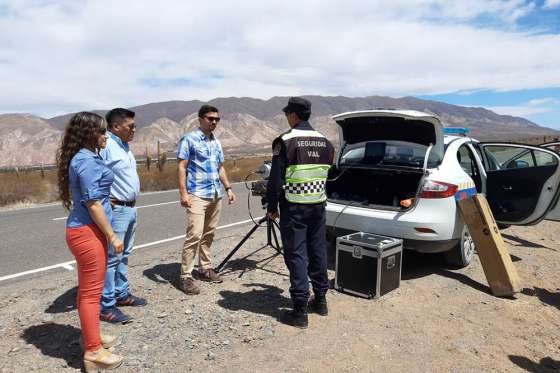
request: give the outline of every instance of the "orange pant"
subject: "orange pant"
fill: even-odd
[[[107,266],[107,240],[96,224],[91,224],[76,228],[66,228],[66,240],[69,247],[77,262],[78,276],[78,291],[77,302],[80,321],[86,351],[95,351],[102,347],[100,336],[99,318],[100,310],[100,300],[104,284],[104,280]]]

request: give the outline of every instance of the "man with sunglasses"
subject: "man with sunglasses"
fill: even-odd
[[[135,112],[122,108],[116,108],[109,111],[106,115],[109,130],[108,134],[107,147],[99,152],[106,164],[113,172],[114,179],[110,192],[110,200],[113,218],[111,223],[114,231],[124,244],[124,250],[121,255],[115,253],[113,247],[109,244],[107,268],[101,303],[100,319],[112,323],[126,323],[130,321],[131,317],[122,312],[118,307],[129,306],[137,307],[147,305],[146,299],[135,296],[131,293],[127,276],[128,270],[128,260],[132,251],[137,223],[137,214],[135,203],[140,191],[140,184],[137,172],[135,157],[129,147],[129,142],[133,140],[135,132]]]
[[[183,246],[180,279],[180,287],[183,292],[189,295],[195,295],[200,293],[200,289],[193,279],[194,260],[197,253],[199,258],[198,278],[203,281],[215,283],[222,283],[222,278],[212,269],[210,254],[210,249],[221,212],[221,200],[224,195],[224,188],[227,195],[229,204],[235,203],[236,197],[233,192],[223,164],[224,156],[220,142],[213,133],[220,120],[219,109],[209,105],[203,105],[199,110],[198,114],[199,128],[183,136],[179,142],[177,153],[178,165],[178,176],[180,199],[181,205],[187,209],[187,223],[186,238]]]

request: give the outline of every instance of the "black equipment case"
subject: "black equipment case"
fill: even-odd
[[[390,237],[360,232],[336,238],[336,245],[335,288],[340,291],[368,298],[377,298],[399,287],[401,277],[402,255],[402,240]]]

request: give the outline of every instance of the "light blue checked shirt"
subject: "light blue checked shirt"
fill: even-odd
[[[213,135],[210,139],[199,129],[188,133],[181,138],[177,151],[177,158],[187,160],[187,191],[192,194],[198,197],[212,199],[216,196],[221,199],[224,193],[221,181],[220,182],[219,171],[224,159],[222,147],[218,139]]]

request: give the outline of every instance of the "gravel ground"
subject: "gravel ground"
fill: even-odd
[[[130,278],[135,294],[148,298],[149,306],[124,309],[135,318],[130,324],[117,326],[101,323],[104,331],[121,335],[121,343],[115,349],[127,359],[118,372],[226,371],[231,372],[382,372],[386,371],[445,372],[517,371],[560,372],[560,249],[556,239],[560,223],[545,222],[534,227],[506,229],[503,233],[524,286],[523,291],[511,299],[497,298],[490,295],[478,258],[467,269],[457,270],[446,268],[440,256],[408,253],[404,257],[403,278],[400,288],[377,300],[365,300],[330,290],[328,296],[330,311],[329,317],[310,315],[310,328],[302,331],[282,324],[278,317],[291,305],[288,292],[289,282],[283,260],[272,248],[261,248],[265,240],[265,230],[259,230],[232,259],[223,272],[224,284],[201,284],[202,294],[188,297],[177,290],[180,242],[138,250],[131,259]],[[76,280],[75,270],[38,275],[0,285],[0,372],[68,372],[81,370],[78,315],[75,308]],[[215,256],[221,260],[250,226],[218,231],[214,247]],[[331,269],[328,277],[335,278]]]

